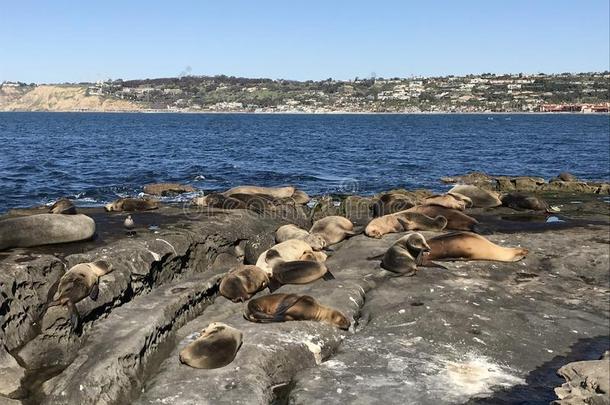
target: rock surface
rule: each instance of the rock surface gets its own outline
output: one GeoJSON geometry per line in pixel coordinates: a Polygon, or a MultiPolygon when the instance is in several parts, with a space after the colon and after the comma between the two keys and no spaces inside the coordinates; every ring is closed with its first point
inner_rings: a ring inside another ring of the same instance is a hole
{"type": "MultiPolygon", "coordinates": [[[[402,233],[374,239],[359,235],[333,246],[327,264],[336,279],[299,286],[283,286],[278,292],[308,293],[326,305],[339,309],[353,321],[349,332],[318,322],[252,323],[242,318],[244,304],[235,304],[217,295],[217,283],[233,264],[254,260],[274,243],[274,230],[286,222],[311,223],[311,212],[288,209],[275,216],[242,211],[202,210],[162,207],[158,211],[136,214],[136,237],[126,237],[122,224],[125,215],[90,211],[98,224],[98,237],[90,242],[0,252],[0,403],[200,404],[335,403],[548,403],[556,399],[553,389],[563,383],[556,370],[573,361],[596,360],[609,347],[610,247],[609,203],[599,195],[547,192],[541,195],[552,205],[561,206],[561,215],[514,211],[505,207],[469,210],[491,233],[488,238],[503,246],[528,246],[531,254],[519,263],[445,262],[446,269],[422,268],[415,277],[394,277],[379,268],[379,260],[366,259],[384,252],[402,233]],[[116,270],[101,278],[99,299],[86,299],[76,304],[83,323],[75,330],[62,306],[42,313],[54,284],[71,265],[102,258],[111,262],[116,270]],[[216,370],[197,370],[180,364],[177,353],[212,321],[222,321],[243,331],[245,341],[232,364],[216,370]]],[[[339,204],[329,198],[314,215],[345,214],[365,224],[372,198],[353,197],[339,204]]],[[[580,368],[566,366],[566,376],[576,383],[580,368]]]]}

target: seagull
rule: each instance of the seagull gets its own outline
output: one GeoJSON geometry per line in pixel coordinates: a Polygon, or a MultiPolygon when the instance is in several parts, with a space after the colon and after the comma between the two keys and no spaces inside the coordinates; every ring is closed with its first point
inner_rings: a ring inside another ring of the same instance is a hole
{"type": "Polygon", "coordinates": [[[127,230],[128,234],[131,234],[136,233],[132,230],[135,228],[135,224],[133,219],[132,219],[131,215],[128,215],[124,221],[124,223],[123,224],[125,229],[127,230]]]}

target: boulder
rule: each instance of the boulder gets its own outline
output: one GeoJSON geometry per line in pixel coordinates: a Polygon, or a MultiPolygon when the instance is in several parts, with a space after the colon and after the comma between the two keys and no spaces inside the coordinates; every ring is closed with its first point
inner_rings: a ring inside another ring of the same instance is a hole
{"type": "Polygon", "coordinates": [[[559,400],[552,402],[559,405],[595,404],[597,405],[610,404],[610,352],[607,351],[601,359],[597,360],[573,362],[561,367],[557,373],[567,381],[560,387],[555,388],[555,392],[559,400]]]}
{"type": "Polygon", "coordinates": [[[195,192],[197,190],[195,188],[189,185],[184,185],[177,183],[154,183],[152,184],[148,184],[143,187],[144,193],[157,196],[170,196],[185,193],[195,192]]]}

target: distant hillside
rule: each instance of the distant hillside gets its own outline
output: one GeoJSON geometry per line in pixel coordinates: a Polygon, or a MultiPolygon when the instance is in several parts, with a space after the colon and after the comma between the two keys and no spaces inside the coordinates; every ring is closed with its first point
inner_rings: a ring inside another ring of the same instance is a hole
{"type": "Polygon", "coordinates": [[[123,111],[138,110],[142,108],[138,103],[123,100],[110,96],[92,95],[88,94],[87,86],[58,86],[54,85],[32,86],[9,86],[3,85],[0,89],[0,111],[123,111]]]}
{"type": "Polygon", "coordinates": [[[0,110],[65,111],[83,110],[104,111],[155,110],[194,112],[216,111],[225,112],[424,112],[508,112],[563,111],[606,112],[610,96],[610,72],[573,74],[499,75],[491,74],[419,78],[373,78],[342,81],[330,79],[319,81],[300,81],[242,78],[223,76],[192,76],[125,81],[119,80],[77,85],[49,85],[39,86],[16,83],[5,83],[0,86],[0,110]]]}

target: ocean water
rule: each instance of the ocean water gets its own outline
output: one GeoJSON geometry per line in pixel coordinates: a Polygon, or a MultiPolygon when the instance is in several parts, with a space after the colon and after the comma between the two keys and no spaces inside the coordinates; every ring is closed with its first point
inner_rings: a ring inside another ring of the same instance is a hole
{"type": "Polygon", "coordinates": [[[439,181],[442,176],[462,174],[474,170],[506,175],[534,175],[549,178],[567,170],[584,179],[610,181],[610,119],[608,115],[368,115],[161,114],[37,113],[0,113],[0,209],[0,213],[12,208],[48,203],[63,195],[77,199],[79,205],[100,205],[119,196],[138,195],[146,183],[167,181],[189,183],[205,191],[225,189],[239,184],[276,185],[295,185],[312,194],[333,193],[353,193],[368,194],[397,187],[414,188],[423,187],[441,191],[448,187],[439,181]]]}

